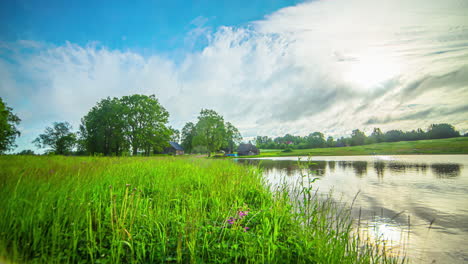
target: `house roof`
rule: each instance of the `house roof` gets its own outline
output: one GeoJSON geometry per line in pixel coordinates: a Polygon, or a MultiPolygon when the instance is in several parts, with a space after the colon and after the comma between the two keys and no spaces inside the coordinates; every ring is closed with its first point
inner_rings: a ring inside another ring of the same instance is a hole
{"type": "Polygon", "coordinates": [[[256,146],[250,143],[241,143],[238,148],[238,152],[244,152],[253,151],[257,151],[257,150],[256,146]]]}
{"type": "Polygon", "coordinates": [[[183,151],[184,149],[176,142],[174,142],[170,141],[169,143],[171,146],[172,147],[176,150],[183,151]]]}

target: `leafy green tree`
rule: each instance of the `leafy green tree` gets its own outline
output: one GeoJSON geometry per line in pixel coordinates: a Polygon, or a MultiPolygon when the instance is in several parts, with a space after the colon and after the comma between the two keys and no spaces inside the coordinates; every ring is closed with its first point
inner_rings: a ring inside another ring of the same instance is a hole
{"type": "Polygon", "coordinates": [[[380,128],[374,128],[372,133],[370,137],[372,141],[371,143],[379,143],[384,141],[384,135],[381,130],[380,128]]]}
{"type": "Polygon", "coordinates": [[[310,134],[309,135],[306,140],[307,140],[308,146],[311,148],[321,148],[325,146],[326,144],[325,137],[324,139],[324,134],[320,132],[314,132],[310,134]]]}
{"type": "Polygon", "coordinates": [[[56,154],[60,155],[64,155],[69,154],[72,150],[76,142],[76,137],[75,133],[71,132],[72,126],[67,122],[54,122],[52,127],[47,127],[44,132],[44,134],[40,134],[33,142],[36,146],[40,148],[44,148],[48,147],[56,154]]]}
{"type": "Polygon", "coordinates": [[[330,135],[327,139],[326,143],[327,147],[334,147],[336,143],[334,140],[335,139],[331,136],[330,135]]]}
{"type": "Polygon", "coordinates": [[[229,122],[225,122],[225,132],[226,130],[225,139],[226,148],[228,152],[228,153],[232,153],[236,147],[240,142],[242,139],[242,137],[238,129],[233,125],[229,122]]]}
{"type": "Polygon", "coordinates": [[[366,136],[363,132],[358,129],[356,129],[352,131],[351,140],[351,145],[354,146],[362,145],[364,144],[366,140],[366,136]]]}
{"type": "Polygon", "coordinates": [[[168,122],[169,114],[164,107],[160,105],[154,94],[149,96],[136,94],[134,95],[121,97],[120,101],[123,107],[123,120],[125,121],[124,134],[132,149],[133,155],[137,155],[138,150],[143,150],[145,155],[149,155],[151,151],[158,152],[162,151],[168,144],[171,135],[171,131],[166,126],[168,122]]]}
{"type": "Polygon", "coordinates": [[[119,156],[130,148],[124,136],[124,130],[125,122],[123,119],[123,107],[120,101],[116,98],[111,99],[109,97],[102,100],[88,112],[88,114],[82,118],[81,122],[80,131],[79,149],[93,155],[97,153],[100,153],[104,155],[115,155],[119,156]]]}
{"type": "Polygon", "coordinates": [[[0,154],[2,154],[9,150],[17,146],[14,143],[17,136],[20,136],[20,132],[17,130],[16,126],[20,124],[21,119],[12,112],[13,109],[7,106],[3,101],[0,96],[0,154]]]}
{"type": "Polygon", "coordinates": [[[445,123],[441,123],[443,124],[434,124],[430,125],[427,132],[428,138],[433,139],[447,138],[456,137],[460,136],[460,133],[457,131],[455,129],[452,125],[445,123]]]}
{"type": "Polygon", "coordinates": [[[210,157],[211,153],[221,149],[221,148],[225,142],[226,136],[226,130],[223,117],[213,110],[206,109],[202,109],[198,118],[198,121],[195,127],[195,135],[193,139],[192,146],[205,146],[209,150],[208,155],[210,157]]]}
{"type": "Polygon", "coordinates": [[[191,153],[193,149],[192,142],[193,144],[193,139],[195,135],[195,125],[191,122],[187,122],[182,129],[181,134],[181,144],[184,149],[186,153],[191,153]]]}

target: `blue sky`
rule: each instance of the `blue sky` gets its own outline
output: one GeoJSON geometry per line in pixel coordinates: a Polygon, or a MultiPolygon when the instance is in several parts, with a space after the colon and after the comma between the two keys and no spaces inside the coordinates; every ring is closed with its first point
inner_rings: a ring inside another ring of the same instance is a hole
{"type": "Polygon", "coordinates": [[[422,0],[321,0],[309,1],[251,0],[247,1],[126,1],[1,1],[0,10],[0,95],[22,120],[19,128],[22,134],[17,140],[17,151],[24,149],[37,150],[31,142],[53,122],[68,121],[77,129],[83,116],[101,99],[138,93],[155,95],[170,114],[170,125],[180,130],[186,122],[195,121],[201,108],[214,109],[237,127],[246,139],[260,135],[277,136],[289,133],[302,136],[318,130],[334,137],[348,135],[356,127],[370,133],[375,126],[384,130],[426,128],[433,123],[451,123],[462,132],[468,131],[468,2],[463,0],[428,1],[422,0]]]}
{"type": "MultiPolygon", "coordinates": [[[[67,41],[80,45],[85,45],[91,41],[97,41],[101,44],[111,49],[131,49],[139,52],[154,53],[172,53],[177,50],[187,48],[186,42],[187,34],[197,27],[206,27],[214,30],[220,26],[244,26],[253,21],[261,19],[265,16],[281,8],[297,4],[299,0],[260,0],[220,1],[207,0],[185,1],[181,0],[161,1],[93,1],[89,0],[77,1],[29,1],[19,0],[17,1],[2,1],[0,12],[2,18],[1,39],[5,41],[12,41],[28,39],[60,45],[67,41]]],[[[196,49],[203,48],[200,44],[196,49]]]]}

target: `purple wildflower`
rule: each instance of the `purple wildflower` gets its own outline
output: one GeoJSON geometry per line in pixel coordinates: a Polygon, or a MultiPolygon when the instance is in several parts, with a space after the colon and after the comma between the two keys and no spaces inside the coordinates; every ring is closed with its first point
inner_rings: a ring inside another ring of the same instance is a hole
{"type": "Polygon", "coordinates": [[[230,225],[234,224],[234,223],[236,219],[232,217],[230,217],[227,221],[229,225],[230,223],[230,225]]]}
{"type": "Polygon", "coordinates": [[[246,231],[250,229],[249,227],[244,227],[244,232],[248,232],[246,231]]]}
{"type": "Polygon", "coordinates": [[[243,217],[248,215],[249,211],[239,211],[238,214],[240,218],[244,218],[243,217]]]}

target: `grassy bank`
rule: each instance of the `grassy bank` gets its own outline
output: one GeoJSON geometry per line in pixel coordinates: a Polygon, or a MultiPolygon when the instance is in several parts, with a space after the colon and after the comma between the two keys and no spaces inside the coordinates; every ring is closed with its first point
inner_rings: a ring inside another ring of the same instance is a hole
{"type": "Polygon", "coordinates": [[[226,160],[217,160],[163,157],[157,158],[95,158],[2,156],[0,160],[0,206],[1,210],[0,227],[0,257],[16,263],[255,263],[387,263],[396,261],[378,253],[352,236],[350,221],[345,210],[337,208],[329,201],[320,201],[309,195],[307,187],[294,193],[283,190],[271,191],[263,184],[260,172],[255,168],[243,167],[226,160]],[[303,199],[301,203],[290,203],[293,195],[298,199],[303,199]]]}
{"type": "Polygon", "coordinates": [[[254,156],[252,157],[269,157],[292,156],[341,156],[364,155],[397,155],[420,154],[468,154],[468,137],[457,137],[459,138],[439,139],[431,140],[409,141],[386,143],[381,143],[359,146],[346,147],[328,148],[304,149],[294,149],[290,152],[281,152],[284,150],[267,150],[261,151],[260,155],[254,156]]]}

